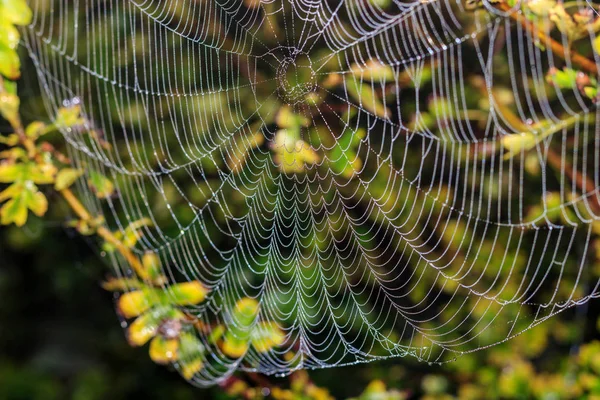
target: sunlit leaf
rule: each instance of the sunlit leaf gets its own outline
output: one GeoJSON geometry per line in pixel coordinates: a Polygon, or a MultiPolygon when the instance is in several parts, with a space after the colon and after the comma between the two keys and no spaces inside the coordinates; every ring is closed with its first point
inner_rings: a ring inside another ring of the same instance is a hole
{"type": "Polygon", "coordinates": [[[2,225],[7,225],[13,223],[19,227],[24,225],[27,220],[27,204],[23,196],[19,196],[12,199],[5,203],[0,209],[0,216],[2,225]]]}
{"type": "MultiPolygon", "coordinates": [[[[17,95],[6,92],[0,92],[0,115],[10,123],[13,125],[17,124],[19,120],[19,109],[20,101],[17,95]]],[[[0,51],[0,73],[2,73],[2,61],[1,48],[0,51]]]]}
{"type": "Polygon", "coordinates": [[[139,278],[146,280],[152,281],[156,284],[166,283],[166,278],[162,274],[160,258],[155,253],[151,252],[146,252],[142,257],[142,264],[144,268],[143,271],[143,275],[139,278]]]}
{"type": "Polygon", "coordinates": [[[46,129],[46,125],[44,123],[39,121],[35,121],[28,125],[25,130],[25,133],[27,137],[35,141],[36,140],[45,133],[46,129]]]}
{"type": "Polygon", "coordinates": [[[131,346],[141,346],[148,342],[151,338],[155,336],[158,330],[161,320],[154,315],[152,311],[147,311],[130,324],[127,330],[127,340],[131,346]]]}
{"type": "Polygon", "coordinates": [[[151,359],[155,362],[161,364],[165,364],[178,360],[178,355],[179,341],[176,339],[166,339],[161,336],[156,336],[151,342],[149,352],[151,359]]]}
{"type": "Polygon", "coordinates": [[[59,191],[67,188],[71,186],[79,177],[83,175],[83,171],[78,169],[66,168],[62,168],[58,173],[55,180],[55,189],[59,191]]]}
{"type": "Polygon", "coordinates": [[[95,171],[91,171],[89,176],[88,183],[98,198],[103,199],[112,196],[115,190],[114,185],[109,179],[100,173],[95,171]]]}
{"type": "Polygon", "coordinates": [[[260,324],[252,331],[251,338],[252,345],[260,352],[267,352],[275,347],[280,346],[285,341],[285,335],[281,329],[274,323],[270,322],[264,322],[260,324]]]}
{"type": "Polygon", "coordinates": [[[310,124],[310,120],[305,116],[293,112],[291,107],[286,105],[286,106],[281,107],[276,117],[276,121],[277,125],[281,128],[293,128],[301,126],[307,126],[310,124]]]}
{"type": "Polygon", "coordinates": [[[8,146],[14,146],[18,144],[19,143],[19,139],[18,135],[14,134],[10,134],[6,136],[0,135],[0,143],[4,144],[8,146]]]}
{"type": "Polygon", "coordinates": [[[316,163],[319,159],[318,154],[305,142],[297,137],[299,135],[290,129],[282,129],[277,132],[274,141],[270,147],[275,152],[274,160],[284,172],[296,173],[303,172],[306,166],[316,163]]]}
{"type": "Polygon", "coordinates": [[[32,18],[32,13],[30,8],[25,0],[0,0],[0,13],[2,16],[2,18],[14,24],[19,25],[26,25],[30,23],[32,18]]]}
{"type": "Polygon", "coordinates": [[[73,105],[68,107],[63,107],[58,110],[55,122],[55,125],[59,128],[69,128],[85,124],[85,119],[81,116],[81,105],[73,105]]]}
{"type": "Polygon", "coordinates": [[[366,132],[362,129],[355,131],[348,129],[343,132],[330,151],[330,167],[335,173],[340,174],[345,177],[351,177],[362,168],[362,162],[358,157],[356,153],[357,148],[361,141],[365,136],[366,132]]]}
{"type": "Polygon", "coordinates": [[[232,358],[238,358],[243,356],[247,351],[250,345],[251,337],[250,327],[254,321],[259,310],[259,304],[255,299],[249,298],[241,298],[236,304],[232,314],[233,323],[229,325],[223,339],[222,350],[225,354],[232,358]]]}
{"type": "Polygon", "coordinates": [[[181,367],[181,372],[185,379],[189,380],[198,372],[203,368],[203,360],[205,348],[201,341],[200,341],[196,335],[188,333],[182,333],[179,338],[180,342],[179,347],[179,363],[181,367]]]}
{"type": "Polygon", "coordinates": [[[40,217],[44,215],[48,208],[48,203],[46,198],[43,193],[38,191],[34,193],[31,193],[28,199],[27,206],[34,214],[40,217]]]}
{"type": "Polygon", "coordinates": [[[395,73],[393,69],[390,65],[387,65],[376,59],[369,59],[364,65],[354,64],[351,67],[351,72],[355,77],[360,78],[371,81],[384,81],[382,82],[394,81],[395,73]]]}
{"type": "Polygon", "coordinates": [[[0,182],[5,183],[9,183],[13,182],[17,180],[22,176],[23,170],[23,166],[20,164],[0,164],[0,182]]]}
{"type": "Polygon", "coordinates": [[[131,318],[137,316],[146,311],[156,302],[151,292],[140,290],[133,291],[125,293],[120,296],[118,302],[118,311],[126,318],[131,318]]]}
{"type": "MultiPolygon", "coordinates": [[[[0,75],[2,75],[9,79],[14,80],[18,79],[20,76],[20,60],[17,51],[5,45],[0,45],[0,75]]],[[[0,104],[2,101],[0,98],[0,104]]]]}
{"type": "Polygon", "coordinates": [[[346,80],[346,88],[349,94],[355,101],[357,106],[366,110],[381,118],[389,118],[390,114],[390,111],[383,103],[374,87],[370,84],[360,83],[359,79],[354,78],[346,80]]]}
{"type": "Polygon", "coordinates": [[[170,287],[168,291],[168,297],[174,304],[181,305],[194,305],[203,301],[209,291],[207,288],[198,281],[191,281],[193,282],[188,282],[176,284],[170,287]]]}
{"type": "Polygon", "coordinates": [[[0,17],[0,46],[7,47],[11,49],[16,49],[19,43],[20,37],[19,31],[17,29],[12,23],[9,23],[7,19],[0,17]]]}
{"type": "Polygon", "coordinates": [[[133,278],[110,278],[102,283],[102,288],[109,291],[127,291],[133,289],[140,289],[144,287],[143,283],[133,278]]]}

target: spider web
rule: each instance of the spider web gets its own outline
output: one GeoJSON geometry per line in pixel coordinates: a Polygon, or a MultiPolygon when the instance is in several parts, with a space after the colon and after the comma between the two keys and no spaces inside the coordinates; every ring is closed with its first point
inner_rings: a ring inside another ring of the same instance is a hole
{"type": "MultiPolygon", "coordinates": [[[[588,270],[589,247],[600,212],[598,204],[600,142],[597,107],[576,90],[560,90],[545,84],[548,69],[574,67],[569,51],[561,59],[506,13],[489,4],[472,13],[460,1],[271,0],[224,1],[192,0],[102,1],[32,0],[34,20],[27,30],[26,45],[35,64],[50,116],[68,104],[80,103],[86,118],[85,129],[104,139],[108,146],[77,129],[64,129],[71,159],[89,174],[99,171],[113,181],[119,195],[100,201],[83,181],[77,188],[88,208],[105,218],[110,229],[123,232],[136,220],[150,217],[154,226],[141,229],[135,253],[157,253],[170,283],[200,280],[211,290],[206,301],[186,311],[206,324],[240,325],[231,316],[236,301],[247,296],[259,300],[261,310],[251,328],[261,321],[273,321],[285,334],[284,344],[262,354],[252,347],[239,359],[228,358],[201,330],[196,333],[207,349],[205,367],[192,378],[197,385],[213,384],[237,369],[283,374],[299,368],[320,368],[405,355],[436,364],[504,341],[540,323],[555,314],[598,295],[598,283],[588,270]],[[508,155],[504,140],[511,134],[535,142],[508,155]],[[279,118],[285,111],[303,120],[292,137],[279,118]],[[300,86],[288,81],[290,73],[307,77],[300,86]],[[550,162],[558,154],[560,168],[550,162]],[[576,175],[584,185],[573,184],[576,175]]],[[[118,256],[107,254],[119,277],[133,274],[118,256]]],[[[549,23],[537,27],[567,47],[568,37],[555,33],[549,23]]],[[[595,37],[591,30],[580,43],[588,48],[595,37]]],[[[580,10],[590,9],[589,3],[579,2],[580,10]]]]}

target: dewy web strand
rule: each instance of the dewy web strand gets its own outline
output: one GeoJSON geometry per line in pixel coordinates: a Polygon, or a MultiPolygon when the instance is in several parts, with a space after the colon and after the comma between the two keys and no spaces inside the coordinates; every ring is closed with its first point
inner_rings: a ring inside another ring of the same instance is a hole
{"type": "MultiPolygon", "coordinates": [[[[84,183],[77,187],[90,209],[104,217],[109,228],[124,233],[133,222],[147,217],[153,224],[142,228],[134,252],[157,254],[169,283],[161,288],[169,296],[175,283],[199,280],[210,289],[207,301],[187,310],[198,322],[250,331],[266,320],[273,323],[286,335],[282,345],[263,353],[250,346],[239,358],[226,355],[202,329],[195,332],[207,352],[204,368],[192,378],[197,385],[210,385],[241,369],[281,375],[300,368],[321,368],[400,356],[439,363],[504,341],[571,307],[598,296],[598,282],[588,282],[585,260],[592,231],[600,216],[600,136],[598,132],[598,106],[578,90],[556,88],[546,84],[549,71],[577,68],[569,51],[557,55],[511,15],[526,12],[520,5],[505,13],[486,0],[475,10],[462,1],[303,1],[273,0],[221,1],[193,0],[101,1],[31,0],[35,15],[24,43],[36,65],[49,114],[76,101],[87,118],[85,130],[96,132],[97,141],[74,129],[62,131],[69,144],[71,159],[88,174],[99,173],[113,180],[118,195],[101,202],[84,183]],[[240,298],[255,298],[261,307],[251,326],[232,319],[234,305],[240,298]],[[562,149],[558,179],[551,175],[550,147],[562,149]],[[572,169],[579,170],[584,188],[572,184],[572,169]],[[497,82],[507,76],[508,93],[496,89],[497,82]],[[518,137],[532,145],[509,146],[518,137]]],[[[548,15],[536,15],[539,33],[566,45],[572,39],[556,33],[548,15]]],[[[108,255],[118,277],[132,274],[115,255],[108,255]]],[[[577,1],[570,6],[584,13],[597,10],[591,2],[577,1]]],[[[589,47],[597,38],[591,29],[579,39],[589,47]]]]}

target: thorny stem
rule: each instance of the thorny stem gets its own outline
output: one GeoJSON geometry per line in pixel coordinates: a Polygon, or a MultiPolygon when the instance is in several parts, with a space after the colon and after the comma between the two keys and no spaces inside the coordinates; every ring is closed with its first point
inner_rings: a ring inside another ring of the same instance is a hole
{"type": "Polygon", "coordinates": [[[598,67],[595,62],[573,50],[566,48],[562,45],[548,36],[537,27],[536,24],[528,20],[519,12],[514,12],[513,8],[505,2],[501,2],[498,6],[500,10],[509,13],[510,18],[520,23],[524,29],[528,31],[542,43],[547,47],[551,49],[554,54],[563,59],[568,59],[592,75],[597,76],[598,74],[598,67]]]}

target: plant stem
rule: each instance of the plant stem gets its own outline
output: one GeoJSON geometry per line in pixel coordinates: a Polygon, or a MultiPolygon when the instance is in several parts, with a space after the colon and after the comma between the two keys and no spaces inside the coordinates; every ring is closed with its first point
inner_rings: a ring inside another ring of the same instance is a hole
{"type": "MultiPolygon", "coordinates": [[[[557,170],[563,171],[581,192],[585,195],[590,192],[596,187],[594,182],[589,178],[584,176],[578,171],[573,169],[572,165],[562,159],[562,156],[550,148],[549,148],[546,154],[548,163],[557,170]]],[[[589,203],[592,209],[596,212],[600,212],[600,202],[597,196],[590,196],[590,201],[589,203]]]]}
{"type": "Polygon", "coordinates": [[[512,12],[513,10],[506,2],[502,2],[497,7],[502,11],[510,13],[510,18],[518,22],[528,31],[542,43],[547,47],[551,49],[553,53],[564,60],[569,59],[575,64],[594,76],[598,76],[598,67],[595,62],[573,50],[566,48],[561,44],[549,37],[536,26],[536,24],[528,20],[519,12],[512,12]]]}
{"type": "Polygon", "coordinates": [[[144,276],[144,268],[138,257],[126,246],[109,230],[103,226],[95,226],[95,222],[91,215],[85,207],[74,194],[71,190],[67,188],[60,191],[60,193],[67,203],[80,219],[86,222],[96,229],[96,233],[109,244],[113,245],[126,260],[135,271],[138,276],[144,276]]]}

